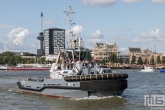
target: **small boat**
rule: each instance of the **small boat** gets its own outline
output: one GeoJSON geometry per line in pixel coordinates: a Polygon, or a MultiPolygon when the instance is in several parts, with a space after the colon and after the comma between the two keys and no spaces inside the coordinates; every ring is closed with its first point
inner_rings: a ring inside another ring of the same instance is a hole
{"type": "Polygon", "coordinates": [[[6,70],[8,68],[5,66],[1,66],[0,64],[0,70],[6,70]]]}
{"type": "Polygon", "coordinates": [[[144,66],[141,71],[142,72],[153,72],[154,71],[153,67],[145,66],[144,66]]]}
{"type": "Polygon", "coordinates": [[[23,64],[19,64],[15,67],[8,67],[5,69],[10,70],[15,70],[16,71],[21,70],[25,71],[23,70],[31,70],[29,71],[34,70],[40,70],[38,71],[46,70],[50,70],[50,67],[49,66],[45,66],[40,64],[34,64],[32,67],[32,64],[28,64],[31,66],[26,66],[23,64]]]}
{"type": "Polygon", "coordinates": [[[161,69],[160,71],[161,73],[165,73],[165,69],[161,69]]]}

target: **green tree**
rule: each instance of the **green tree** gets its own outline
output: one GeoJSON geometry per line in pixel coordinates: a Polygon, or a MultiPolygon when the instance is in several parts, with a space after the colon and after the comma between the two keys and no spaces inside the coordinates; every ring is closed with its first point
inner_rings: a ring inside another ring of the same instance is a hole
{"type": "Polygon", "coordinates": [[[129,59],[126,59],[125,62],[125,64],[129,64],[129,59]]]}
{"type": "Polygon", "coordinates": [[[144,60],[144,64],[148,64],[148,59],[147,58],[144,60]]]}
{"type": "Polygon", "coordinates": [[[150,64],[154,65],[155,64],[154,57],[155,56],[152,56],[150,62],[150,64]]]}
{"type": "Polygon", "coordinates": [[[0,64],[3,64],[2,60],[3,58],[3,56],[0,56],[0,64]]]}
{"type": "Polygon", "coordinates": [[[138,60],[138,64],[142,65],[143,63],[142,57],[139,57],[138,60]]]}
{"type": "Polygon", "coordinates": [[[163,56],[162,59],[162,64],[165,64],[165,56],[163,56]]]}
{"type": "Polygon", "coordinates": [[[3,56],[2,60],[2,64],[8,64],[9,58],[8,56],[3,56]]]}
{"type": "Polygon", "coordinates": [[[133,55],[132,57],[131,64],[135,64],[136,60],[136,56],[133,55]]]}
{"type": "Polygon", "coordinates": [[[103,60],[98,60],[99,65],[100,64],[103,64],[104,66],[105,62],[105,59],[101,59],[103,60]]]}
{"type": "Polygon", "coordinates": [[[6,56],[10,57],[14,55],[14,53],[9,51],[5,51],[7,52],[3,52],[2,55],[2,56],[6,56]]]}
{"type": "Polygon", "coordinates": [[[118,61],[120,64],[123,64],[123,58],[119,58],[118,61]]]}
{"type": "Polygon", "coordinates": [[[161,62],[160,56],[157,56],[157,63],[160,64],[161,64],[162,60],[161,62]]]}
{"type": "Polygon", "coordinates": [[[114,53],[112,53],[109,57],[109,61],[112,63],[117,63],[117,55],[114,53]]]}
{"type": "Polygon", "coordinates": [[[44,64],[42,63],[46,62],[46,58],[45,57],[41,57],[37,59],[39,60],[37,62],[41,64],[44,64]]]}
{"type": "Polygon", "coordinates": [[[24,52],[23,55],[25,56],[29,56],[29,52],[24,52]]]}
{"type": "Polygon", "coordinates": [[[27,61],[30,63],[34,63],[35,61],[35,59],[33,58],[31,58],[27,61]]]}

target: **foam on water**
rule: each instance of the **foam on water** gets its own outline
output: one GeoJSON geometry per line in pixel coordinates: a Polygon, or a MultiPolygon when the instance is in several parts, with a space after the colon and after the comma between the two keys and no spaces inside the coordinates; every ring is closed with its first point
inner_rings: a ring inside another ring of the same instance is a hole
{"type": "Polygon", "coordinates": [[[109,96],[101,97],[93,96],[89,96],[91,97],[78,98],[71,98],[68,100],[97,100],[111,98],[124,98],[120,96],[109,96]]]}

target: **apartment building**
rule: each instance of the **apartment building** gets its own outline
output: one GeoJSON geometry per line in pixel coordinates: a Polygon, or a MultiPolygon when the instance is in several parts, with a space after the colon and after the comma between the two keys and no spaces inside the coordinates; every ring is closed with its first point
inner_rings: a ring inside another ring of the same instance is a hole
{"type": "Polygon", "coordinates": [[[46,57],[48,55],[56,55],[58,54],[57,45],[59,46],[60,50],[64,50],[65,48],[65,29],[53,28],[48,29],[44,30],[44,49],[46,57]]]}

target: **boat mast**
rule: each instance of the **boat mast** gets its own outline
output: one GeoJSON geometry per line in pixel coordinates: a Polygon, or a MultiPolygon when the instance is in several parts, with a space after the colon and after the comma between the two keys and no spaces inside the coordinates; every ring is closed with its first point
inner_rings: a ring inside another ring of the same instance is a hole
{"type": "Polygon", "coordinates": [[[73,38],[75,35],[73,34],[73,30],[70,28],[74,27],[72,26],[76,24],[73,22],[73,16],[75,12],[72,7],[73,6],[69,6],[69,10],[65,11],[64,12],[68,18],[68,20],[67,22],[65,18],[64,20],[67,24],[68,22],[69,28],[69,33],[70,41],[69,39],[70,45],[72,48],[73,38]]]}

